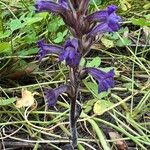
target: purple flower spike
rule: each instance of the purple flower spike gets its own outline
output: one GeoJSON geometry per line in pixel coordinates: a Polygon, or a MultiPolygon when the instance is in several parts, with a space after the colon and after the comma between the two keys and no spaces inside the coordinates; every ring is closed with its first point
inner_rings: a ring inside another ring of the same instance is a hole
{"type": "Polygon", "coordinates": [[[62,52],[63,48],[63,47],[51,44],[47,44],[43,41],[45,40],[40,40],[37,42],[39,49],[39,53],[38,54],[39,60],[40,60],[46,56],[48,54],[52,54],[50,53],[56,54],[60,54],[62,52]]]}
{"type": "Polygon", "coordinates": [[[98,33],[113,32],[118,31],[120,27],[119,24],[120,20],[121,22],[121,17],[119,16],[115,13],[117,9],[117,6],[113,5],[109,5],[111,6],[108,6],[106,10],[98,11],[90,15],[86,18],[89,22],[98,21],[102,22],[96,26],[96,27],[91,30],[89,34],[90,36],[94,36],[98,34],[98,33]]]}
{"type": "Polygon", "coordinates": [[[98,93],[105,91],[106,91],[110,88],[113,88],[114,86],[114,79],[113,79],[115,74],[114,71],[114,69],[113,69],[108,72],[107,73],[98,69],[94,68],[86,68],[87,72],[91,75],[92,75],[94,79],[98,81],[98,93]]]}
{"type": "Polygon", "coordinates": [[[61,4],[58,4],[52,1],[48,0],[47,1],[45,0],[37,0],[35,6],[35,7],[38,12],[45,11],[56,13],[62,14],[65,13],[67,6],[64,0],[63,1],[61,0],[60,3],[61,4]]]}
{"type": "Polygon", "coordinates": [[[71,39],[70,41],[70,39],[66,41],[64,47],[63,52],[61,53],[59,58],[61,62],[62,61],[64,60],[66,61],[66,65],[69,65],[71,67],[77,67],[79,65],[80,59],[80,55],[77,50],[78,50],[78,40],[76,39],[71,39]]]}
{"type": "Polygon", "coordinates": [[[62,85],[62,86],[49,90],[46,91],[45,94],[48,104],[48,106],[53,106],[57,103],[57,99],[59,95],[63,93],[68,91],[69,90],[69,86],[67,85],[62,85]]]}

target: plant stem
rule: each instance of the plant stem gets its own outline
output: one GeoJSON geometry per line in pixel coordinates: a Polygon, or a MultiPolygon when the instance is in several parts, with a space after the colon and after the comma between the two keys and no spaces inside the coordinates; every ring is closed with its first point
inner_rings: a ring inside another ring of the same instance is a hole
{"type": "Polygon", "coordinates": [[[72,92],[70,96],[71,101],[70,102],[70,123],[71,139],[71,145],[73,149],[74,150],[74,149],[77,145],[77,132],[76,123],[78,115],[77,110],[77,106],[76,102],[78,94],[79,85],[78,78],[78,69],[76,68],[72,69],[71,67],[70,70],[70,82],[72,83],[70,83],[72,87],[72,92]]]}

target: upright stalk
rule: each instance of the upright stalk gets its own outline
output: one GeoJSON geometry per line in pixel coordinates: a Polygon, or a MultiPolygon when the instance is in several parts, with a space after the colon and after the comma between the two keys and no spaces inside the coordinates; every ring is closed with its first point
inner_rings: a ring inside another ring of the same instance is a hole
{"type": "Polygon", "coordinates": [[[77,81],[79,81],[78,76],[78,68],[70,68],[70,83],[72,87],[72,91],[70,97],[71,101],[70,99],[70,123],[71,139],[71,145],[73,148],[77,146],[77,132],[76,123],[77,119],[79,116],[78,112],[77,111],[77,105],[76,103],[78,95],[79,82],[77,81]]]}

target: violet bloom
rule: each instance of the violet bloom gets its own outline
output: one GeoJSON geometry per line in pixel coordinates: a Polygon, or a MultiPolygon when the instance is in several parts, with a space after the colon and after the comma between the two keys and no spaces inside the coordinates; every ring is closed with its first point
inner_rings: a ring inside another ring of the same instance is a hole
{"type": "Polygon", "coordinates": [[[60,54],[63,49],[63,47],[52,44],[47,44],[43,41],[45,40],[40,40],[37,42],[39,50],[38,54],[39,60],[43,60],[41,59],[43,58],[48,54],[60,54]]]}
{"type": "Polygon", "coordinates": [[[108,72],[107,73],[98,69],[94,68],[86,68],[87,72],[91,75],[92,75],[92,76],[96,81],[97,79],[98,85],[98,93],[105,91],[107,91],[109,88],[113,88],[114,86],[114,79],[113,79],[115,74],[114,71],[114,69],[113,69],[108,72]]]}
{"type": "Polygon", "coordinates": [[[72,40],[68,39],[65,43],[64,48],[62,52],[59,56],[60,61],[66,60],[64,61],[66,61],[66,65],[69,65],[71,67],[77,67],[79,65],[80,61],[80,55],[78,51],[78,40],[74,38],[75,39],[70,39],[72,40]]]}
{"type": "Polygon", "coordinates": [[[37,0],[35,6],[36,10],[39,12],[45,11],[50,12],[62,14],[68,9],[67,1],[65,0],[59,0],[59,3],[56,3],[50,0],[45,1],[47,0],[37,0]]]}
{"type": "Polygon", "coordinates": [[[48,104],[48,106],[53,106],[57,103],[57,99],[59,95],[63,93],[68,91],[69,90],[69,86],[67,85],[64,85],[60,86],[56,88],[49,90],[45,91],[45,96],[47,100],[48,104]]]}
{"type": "Polygon", "coordinates": [[[35,6],[37,12],[43,12],[43,11],[55,13],[61,16],[66,24],[67,25],[76,30],[77,28],[79,29],[78,25],[81,21],[83,24],[83,19],[82,19],[85,14],[86,13],[88,8],[89,0],[71,0],[71,2],[68,1],[70,0],[58,0],[58,3],[54,2],[51,0],[37,0],[35,6]]]}
{"type": "Polygon", "coordinates": [[[47,44],[42,40],[38,41],[38,43],[37,43],[40,50],[39,51],[39,60],[40,60],[48,54],[55,54],[59,55],[59,59],[60,61],[64,61],[65,59],[66,65],[68,65],[73,68],[73,67],[77,67],[79,65],[80,59],[80,55],[78,51],[78,40],[74,38],[75,39],[68,39],[65,43],[63,47],[52,44],[47,44]]]}
{"type": "Polygon", "coordinates": [[[99,33],[111,32],[118,31],[120,27],[119,24],[120,20],[121,22],[121,17],[116,14],[117,6],[113,5],[109,5],[111,6],[108,6],[106,10],[98,11],[86,17],[88,18],[85,19],[91,23],[95,21],[99,21],[101,23],[97,25],[90,31],[89,35],[91,36],[94,36],[98,34],[99,33]]]}

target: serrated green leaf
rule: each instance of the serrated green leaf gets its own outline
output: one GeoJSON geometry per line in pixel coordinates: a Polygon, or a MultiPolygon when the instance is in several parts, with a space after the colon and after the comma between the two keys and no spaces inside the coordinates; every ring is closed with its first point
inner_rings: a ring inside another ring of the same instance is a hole
{"type": "Polygon", "coordinates": [[[106,110],[108,108],[113,105],[113,103],[109,101],[105,100],[98,100],[94,105],[93,109],[94,113],[98,115],[102,115],[106,110]]]}
{"type": "Polygon", "coordinates": [[[0,98],[0,106],[3,106],[11,104],[16,101],[16,98],[10,98],[6,99],[0,98]]]}

